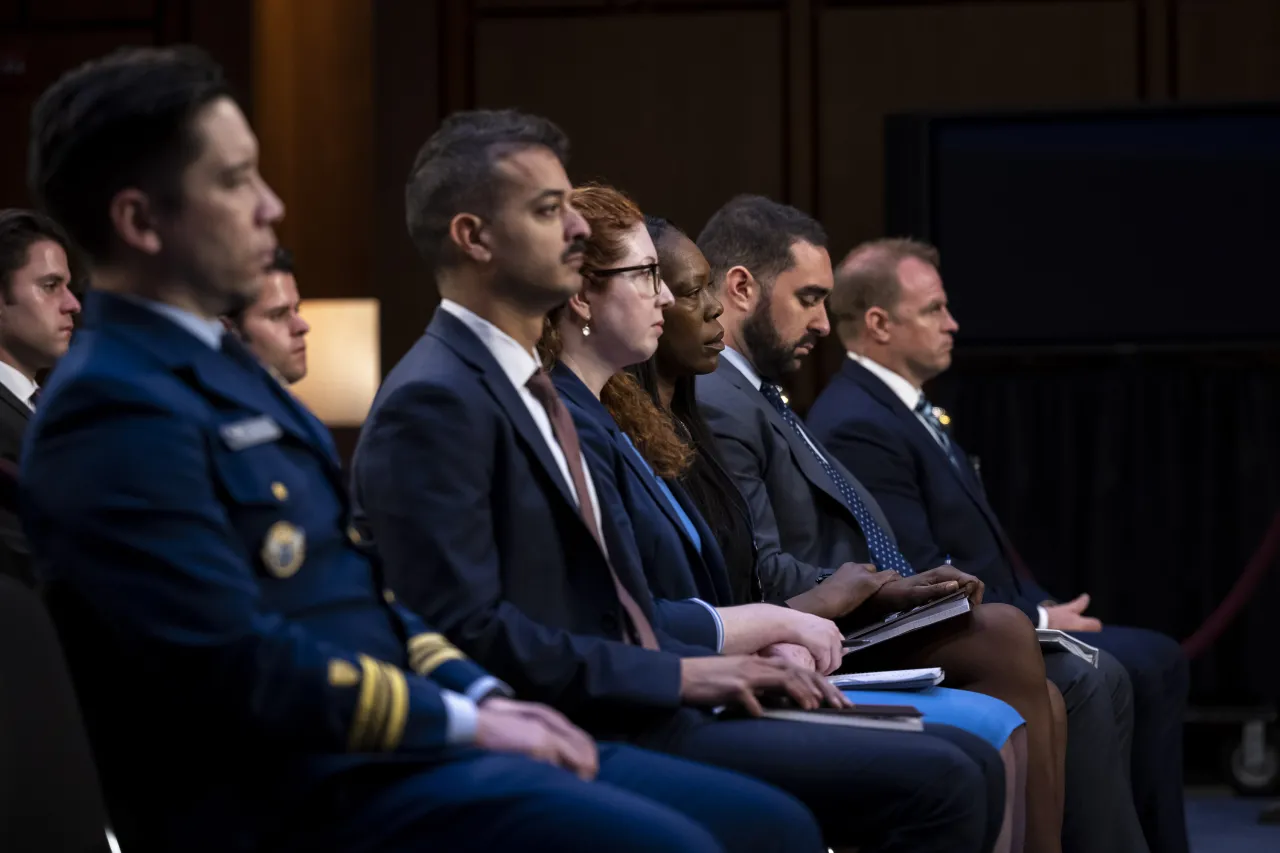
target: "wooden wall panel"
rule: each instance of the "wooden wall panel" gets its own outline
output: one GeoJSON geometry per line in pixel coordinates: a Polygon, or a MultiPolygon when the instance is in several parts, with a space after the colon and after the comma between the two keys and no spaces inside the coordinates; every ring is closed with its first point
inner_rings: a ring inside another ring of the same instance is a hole
{"type": "MultiPolygon", "coordinates": [[[[1131,102],[1139,96],[1138,10],[1134,3],[1109,0],[1082,2],[1026,2],[877,5],[824,10],[818,29],[818,212],[831,237],[834,264],[857,242],[881,236],[884,227],[883,122],[886,115],[910,111],[1073,106],[1131,102]]],[[[844,356],[832,337],[820,348],[791,388],[800,408],[806,406],[844,356]]]]}
{"type": "Polygon", "coordinates": [[[25,184],[28,128],[31,108],[45,88],[69,69],[123,46],[138,46],[189,41],[203,47],[223,64],[229,78],[240,91],[248,91],[249,70],[249,0],[217,0],[217,14],[207,13],[212,5],[201,0],[167,0],[162,7],[158,0],[32,0],[24,4],[18,0],[0,0],[0,97],[0,202],[0,206],[28,206],[31,202],[25,184]]]}
{"type": "Polygon", "coordinates": [[[343,0],[260,0],[255,4],[253,104],[264,175],[286,203],[287,212],[278,229],[281,241],[296,253],[299,282],[304,298],[332,298],[371,295],[372,224],[370,218],[373,188],[373,122],[372,6],[343,0]]]}
{"type": "Polygon", "coordinates": [[[29,19],[34,23],[80,24],[102,22],[135,22],[150,23],[157,15],[158,0],[28,0],[29,19]]]}
{"type": "Polygon", "coordinates": [[[1276,0],[1178,0],[1175,36],[1176,50],[1175,85],[1181,100],[1202,101],[1274,100],[1280,97],[1280,2],[1276,0]]]}
{"type": "Polygon", "coordinates": [[[1138,64],[1135,9],[1131,3],[1102,2],[1002,3],[829,10],[822,17],[819,40],[820,93],[818,102],[820,157],[820,211],[840,252],[858,241],[880,235],[883,224],[883,118],[888,114],[907,111],[1073,106],[1129,102],[1137,99],[1138,64]]]}
{"type": "Polygon", "coordinates": [[[784,192],[785,85],[784,14],[780,11],[663,15],[636,14],[552,19],[482,18],[476,22],[476,99],[484,107],[516,107],[551,117],[571,136],[573,149],[570,173],[575,181],[604,180],[630,192],[647,212],[665,215],[695,233],[709,215],[733,194],[752,191],[778,197],[784,192]]]}
{"type": "Polygon", "coordinates": [[[4,130],[0,135],[0,208],[13,206],[28,207],[32,202],[26,189],[26,169],[30,114],[35,102],[47,87],[68,70],[85,61],[98,57],[122,45],[144,45],[153,43],[152,31],[124,29],[104,31],[27,32],[18,34],[0,34],[0,63],[14,70],[0,78],[0,125],[4,130]]]}
{"type": "Polygon", "coordinates": [[[788,0],[475,0],[475,6],[483,14],[495,11],[508,12],[521,16],[536,15],[560,17],[593,11],[629,13],[640,11],[653,11],[695,9],[753,9],[784,6],[788,0]]]}
{"type": "Polygon", "coordinates": [[[160,40],[165,43],[188,42],[198,45],[209,53],[221,66],[234,93],[252,120],[253,114],[252,81],[253,73],[253,0],[218,0],[212,3],[202,0],[189,0],[184,4],[169,2],[162,4],[162,10],[166,15],[166,25],[177,30],[161,33],[160,40]]]}
{"type": "Polygon", "coordinates": [[[420,0],[377,0],[375,11],[374,49],[377,60],[374,88],[375,113],[374,262],[370,294],[382,299],[382,365],[388,371],[421,335],[438,300],[437,289],[408,238],[405,220],[404,185],[417,151],[436,128],[441,117],[441,65],[439,9],[420,0]]]}

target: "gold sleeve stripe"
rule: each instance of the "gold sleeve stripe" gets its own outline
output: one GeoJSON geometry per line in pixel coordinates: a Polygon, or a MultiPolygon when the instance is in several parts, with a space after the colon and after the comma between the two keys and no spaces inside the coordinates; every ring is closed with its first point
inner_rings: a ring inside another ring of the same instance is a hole
{"type": "Polygon", "coordinates": [[[404,734],[408,714],[409,702],[407,682],[404,674],[400,669],[384,664],[384,668],[387,673],[387,680],[390,686],[390,698],[388,715],[381,746],[385,751],[393,751],[399,747],[404,734]]]}
{"type": "Polygon", "coordinates": [[[390,751],[399,747],[405,731],[409,708],[409,693],[405,675],[399,668],[360,654],[359,659],[362,672],[361,688],[352,722],[348,745],[349,750],[355,752],[390,751]]]}
{"type": "Polygon", "coordinates": [[[466,659],[465,655],[439,633],[423,633],[410,638],[407,644],[410,666],[413,671],[424,676],[449,659],[466,659]]]}
{"type": "Polygon", "coordinates": [[[445,646],[451,645],[443,635],[438,633],[424,633],[413,636],[409,639],[407,645],[410,652],[419,650],[430,651],[445,646]]]}
{"type": "Polygon", "coordinates": [[[380,750],[382,739],[390,709],[391,687],[385,664],[379,661],[375,661],[378,685],[376,691],[370,725],[366,732],[364,741],[361,745],[361,750],[368,752],[380,750]]]}
{"type": "Polygon", "coordinates": [[[415,661],[414,669],[421,675],[427,676],[437,668],[450,660],[465,660],[465,656],[456,648],[450,647],[437,650],[423,659],[419,662],[415,661]]]}
{"type": "Polygon", "coordinates": [[[362,751],[373,715],[378,682],[380,680],[378,663],[366,655],[359,655],[358,659],[362,671],[361,686],[352,720],[348,746],[351,751],[362,751]]]}

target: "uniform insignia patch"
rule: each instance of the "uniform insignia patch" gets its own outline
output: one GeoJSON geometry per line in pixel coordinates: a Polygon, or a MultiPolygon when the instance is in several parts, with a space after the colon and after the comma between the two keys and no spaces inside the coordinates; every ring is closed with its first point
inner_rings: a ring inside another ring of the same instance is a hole
{"type": "Polygon", "coordinates": [[[268,530],[261,551],[261,558],[265,567],[270,574],[279,579],[286,579],[297,573],[305,558],[305,535],[297,526],[285,521],[275,522],[268,530]]]}
{"type": "Polygon", "coordinates": [[[222,439],[230,450],[237,451],[279,439],[283,433],[278,423],[271,416],[261,415],[222,425],[219,430],[222,439]]]}

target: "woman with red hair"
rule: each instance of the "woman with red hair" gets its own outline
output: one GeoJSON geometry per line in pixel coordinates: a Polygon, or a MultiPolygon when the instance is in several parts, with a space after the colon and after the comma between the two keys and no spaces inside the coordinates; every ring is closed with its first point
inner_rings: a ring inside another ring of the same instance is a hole
{"type": "MultiPolygon", "coordinates": [[[[715,536],[679,485],[679,478],[695,460],[695,451],[678,433],[675,422],[624,368],[647,362],[658,348],[664,325],[664,312],[671,312],[676,301],[663,279],[656,247],[634,202],[613,188],[592,185],[575,189],[573,203],[592,228],[583,265],[584,289],[551,317],[542,344],[544,358],[555,365],[552,377],[572,414],[595,479],[606,479],[624,504],[610,510],[627,514],[652,592],[658,598],[701,598],[723,623],[721,651],[727,654],[754,653],[788,660],[829,673],[841,665],[840,632],[832,622],[791,607],[742,599],[736,596],[715,536]]],[[[1004,755],[1008,782],[994,809],[990,838],[997,851],[1021,850],[1024,759],[1014,744],[1022,742],[1023,718],[1000,699],[964,691],[939,688],[925,693],[846,692],[857,701],[910,703],[925,713],[926,722],[952,725],[981,736],[1004,755]]],[[[868,574],[867,595],[884,579],[868,574]]]]}

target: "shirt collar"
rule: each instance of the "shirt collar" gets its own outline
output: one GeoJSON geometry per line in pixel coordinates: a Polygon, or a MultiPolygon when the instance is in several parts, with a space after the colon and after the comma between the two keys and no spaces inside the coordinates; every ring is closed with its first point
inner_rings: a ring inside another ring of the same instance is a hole
{"type": "Polygon", "coordinates": [[[444,298],[438,307],[459,320],[477,336],[498,363],[503,372],[517,389],[524,388],[530,379],[541,367],[535,351],[524,349],[517,341],[490,322],[457,303],[444,298]]]}
{"type": "Polygon", "coordinates": [[[0,360],[0,382],[16,397],[27,405],[32,406],[31,398],[39,386],[16,368],[0,360]]]}
{"type": "Polygon", "coordinates": [[[911,382],[895,372],[873,360],[854,352],[848,352],[848,357],[862,366],[886,384],[902,401],[913,412],[923,396],[922,390],[914,386],[911,382]]]}
{"type": "Polygon", "coordinates": [[[745,356],[734,348],[726,346],[721,355],[729,360],[732,365],[740,371],[758,391],[764,382],[753,366],[745,356]]]}
{"type": "Polygon", "coordinates": [[[220,320],[206,318],[172,305],[127,294],[114,294],[115,296],[152,311],[172,321],[214,350],[220,350],[225,328],[220,320]]]}

